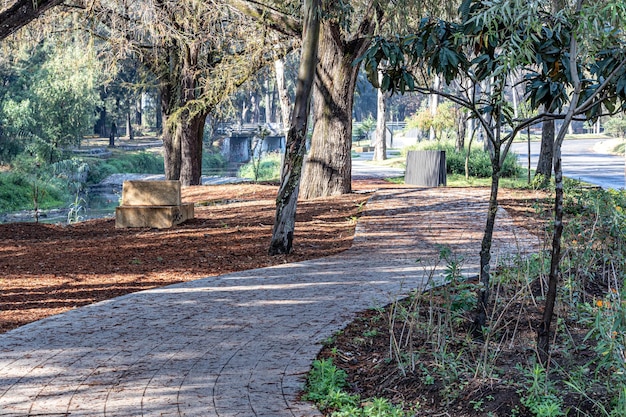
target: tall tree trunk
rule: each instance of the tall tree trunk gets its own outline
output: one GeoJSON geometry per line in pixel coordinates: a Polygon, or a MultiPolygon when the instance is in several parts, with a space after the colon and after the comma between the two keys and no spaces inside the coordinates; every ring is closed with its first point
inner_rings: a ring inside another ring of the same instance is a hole
{"type": "MultiPolygon", "coordinates": [[[[439,101],[439,96],[436,94],[431,94],[428,96],[429,102],[429,107],[430,115],[434,118],[437,113],[439,101]]],[[[435,75],[433,81],[433,90],[439,90],[440,86],[440,79],[438,75],[435,75]]],[[[433,126],[429,130],[429,140],[434,141],[436,138],[436,132],[433,126]]]]}
{"type": "Polygon", "coordinates": [[[456,131],[456,137],[455,148],[458,152],[462,152],[464,149],[467,124],[467,117],[465,112],[461,109],[456,109],[455,113],[456,131]]]}
{"type": "Polygon", "coordinates": [[[182,116],[175,133],[180,136],[181,150],[181,159],[180,180],[182,185],[201,185],[202,159],[202,140],[206,118],[206,114],[199,114],[189,117],[188,115],[182,116]]]}
{"type": "Polygon", "coordinates": [[[160,86],[159,90],[159,94],[161,106],[162,135],[164,154],[164,166],[165,178],[168,180],[177,180],[180,178],[181,158],[180,136],[176,135],[174,123],[171,116],[175,107],[174,101],[176,96],[176,86],[172,83],[168,82],[160,86]]]}
{"type": "Polygon", "coordinates": [[[275,72],[276,76],[276,84],[278,92],[281,114],[281,121],[283,126],[283,130],[286,131],[288,130],[290,122],[290,103],[288,91],[285,84],[284,65],[284,61],[281,59],[274,61],[275,72]]]}
{"type": "MultiPolygon", "coordinates": [[[[551,323],[553,316],[557,293],[557,285],[560,277],[561,247],[561,240],[563,229],[563,183],[561,153],[561,147],[566,133],[576,113],[575,107],[579,101],[581,89],[581,84],[577,70],[576,61],[578,54],[578,44],[574,36],[570,40],[570,51],[569,55],[574,91],[570,100],[570,108],[566,114],[557,136],[554,141],[554,148],[553,152],[554,158],[555,188],[554,221],[550,270],[544,310],[541,322],[537,331],[537,349],[539,360],[544,367],[548,367],[550,355],[551,323]]],[[[577,11],[580,11],[581,1],[577,5],[577,11]]]]}
{"type": "MultiPolygon", "coordinates": [[[[201,184],[202,144],[204,127],[206,119],[206,113],[202,112],[197,113],[194,109],[189,107],[184,109],[176,123],[177,124],[176,135],[180,134],[181,158],[181,170],[179,179],[184,186],[201,184]]],[[[182,80],[182,95],[183,101],[181,107],[186,106],[197,98],[196,80],[198,69],[198,58],[200,50],[200,46],[199,42],[193,42],[183,46],[182,57],[183,57],[182,80]]]]}
{"type": "Polygon", "coordinates": [[[127,113],[126,122],[126,135],[129,139],[130,140],[134,140],[134,134],[132,126],[131,118],[131,114],[132,108],[129,108],[127,113]]]}
{"type": "MultiPolygon", "coordinates": [[[[376,141],[374,145],[373,161],[382,161],[386,159],[386,112],[386,106],[387,94],[379,88],[377,91],[377,121],[375,135],[376,141]]],[[[383,75],[379,72],[379,81],[383,75]]]]}
{"type": "Polygon", "coordinates": [[[305,28],[303,36],[303,42],[293,115],[287,138],[286,153],[281,175],[281,184],[276,201],[276,216],[269,250],[269,254],[272,255],[291,252],[295,227],[295,219],[297,202],[302,166],[306,145],[307,124],[310,105],[310,99],[313,82],[315,78],[315,70],[319,40],[320,25],[319,14],[320,0],[305,1],[305,28]]]}
{"type": "Polygon", "coordinates": [[[183,185],[196,185],[201,183],[202,137],[207,112],[194,113],[192,108],[184,107],[196,98],[196,74],[199,44],[183,44],[178,52],[180,56],[173,54],[173,59],[180,63],[181,67],[180,78],[174,76],[164,82],[160,89],[161,109],[163,124],[163,133],[162,137],[164,149],[165,177],[169,180],[180,180],[183,185]],[[175,112],[176,118],[172,119],[175,112]]]}
{"type": "Polygon", "coordinates": [[[270,90],[270,86],[269,77],[267,77],[264,83],[265,90],[264,99],[264,104],[265,108],[264,119],[266,124],[270,124],[272,121],[272,101],[273,95],[270,90]]]}
{"type": "Polygon", "coordinates": [[[359,65],[353,65],[354,60],[361,55],[363,42],[352,44],[345,44],[342,39],[337,39],[342,30],[336,22],[324,20],[320,29],[319,56],[313,98],[314,126],[309,153],[304,166],[303,180],[301,194],[304,199],[351,193],[351,153],[353,99],[359,65]]]}
{"type": "Polygon", "coordinates": [[[535,178],[541,178],[541,185],[544,186],[548,184],[551,177],[552,169],[555,132],[555,121],[553,120],[543,121],[542,133],[539,157],[535,174],[535,178]]]}

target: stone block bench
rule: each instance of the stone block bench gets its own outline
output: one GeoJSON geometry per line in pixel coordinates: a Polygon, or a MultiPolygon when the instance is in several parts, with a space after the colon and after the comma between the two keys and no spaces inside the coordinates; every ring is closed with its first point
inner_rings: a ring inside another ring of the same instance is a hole
{"type": "Polygon", "coordinates": [[[158,228],[170,228],[194,217],[194,203],[182,203],[181,198],[181,185],[179,181],[144,181],[134,180],[123,182],[122,193],[122,204],[116,208],[116,228],[139,228],[143,227],[158,228]]]}

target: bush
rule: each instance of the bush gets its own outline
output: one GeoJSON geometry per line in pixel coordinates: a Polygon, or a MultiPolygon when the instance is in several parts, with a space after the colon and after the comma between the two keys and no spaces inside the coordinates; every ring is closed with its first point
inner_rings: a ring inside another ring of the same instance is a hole
{"type": "Polygon", "coordinates": [[[210,152],[204,151],[202,158],[202,175],[217,175],[221,174],[226,167],[228,163],[221,153],[210,152]]]}
{"type": "MultiPolygon", "coordinates": [[[[32,189],[33,183],[26,175],[15,173],[0,173],[0,212],[4,213],[8,212],[33,209],[33,193],[32,189]]],[[[63,188],[59,182],[52,180],[46,182],[41,182],[38,184],[41,190],[40,195],[39,207],[44,209],[62,206],[67,196],[63,193],[63,188]]]]}
{"type": "Polygon", "coordinates": [[[115,157],[107,159],[93,159],[89,162],[89,174],[87,178],[87,183],[99,183],[111,174],[122,173],[155,174],[164,174],[164,161],[162,156],[157,154],[146,152],[131,153],[121,154],[115,157]]]}
{"type": "Polygon", "coordinates": [[[250,162],[242,166],[239,171],[239,177],[245,178],[249,178],[256,181],[275,181],[280,179],[281,158],[279,153],[272,153],[264,156],[259,160],[254,159],[250,162]]]}
{"type": "MultiPolygon", "coordinates": [[[[447,173],[465,175],[465,163],[466,151],[458,152],[452,142],[422,142],[403,149],[403,155],[412,150],[444,150],[446,154],[447,173]]],[[[491,177],[492,172],[490,156],[488,152],[479,147],[475,146],[471,151],[469,161],[469,175],[474,177],[483,178],[487,178],[491,177]]],[[[519,166],[517,162],[517,158],[515,154],[509,153],[505,159],[502,171],[502,177],[516,177],[519,172],[519,166]]]]}

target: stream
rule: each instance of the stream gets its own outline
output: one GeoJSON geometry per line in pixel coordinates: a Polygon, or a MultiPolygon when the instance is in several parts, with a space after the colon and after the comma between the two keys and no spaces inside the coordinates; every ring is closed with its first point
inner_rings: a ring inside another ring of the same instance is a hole
{"type": "MultiPolygon", "coordinates": [[[[143,174],[113,174],[98,184],[88,186],[79,210],[73,218],[77,221],[82,221],[99,218],[113,218],[115,214],[115,208],[120,204],[123,182],[127,180],[163,180],[165,175],[143,174]]],[[[39,211],[39,222],[51,224],[68,224],[68,217],[70,217],[70,208],[57,208],[39,211]]],[[[29,222],[35,222],[35,213],[33,209],[8,213],[0,213],[0,223],[29,222]]],[[[203,176],[202,181],[203,185],[214,185],[238,183],[248,181],[247,179],[235,177],[203,176]]]]}

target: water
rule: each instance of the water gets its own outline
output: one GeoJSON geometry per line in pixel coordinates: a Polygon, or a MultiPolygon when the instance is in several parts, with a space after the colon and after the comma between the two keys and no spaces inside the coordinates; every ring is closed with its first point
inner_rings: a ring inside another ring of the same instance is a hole
{"type": "MultiPolygon", "coordinates": [[[[78,213],[78,220],[83,221],[98,218],[113,218],[115,214],[115,207],[119,206],[121,199],[122,185],[125,180],[164,180],[164,175],[142,174],[113,174],[98,184],[89,186],[86,195],[81,203],[81,208],[78,213]]],[[[58,224],[68,224],[69,206],[68,208],[40,211],[39,223],[58,224]]],[[[28,210],[0,215],[0,223],[23,222],[35,222],[34,211],[28,210]]],[[[246,182],[250,180],[236,177],[202,176],[202,185],[214,185],[246,182]]]]}

